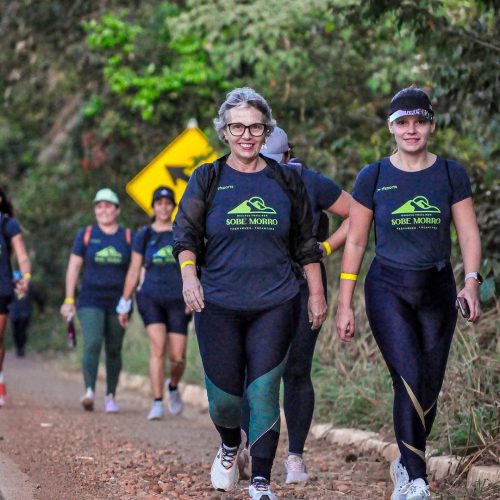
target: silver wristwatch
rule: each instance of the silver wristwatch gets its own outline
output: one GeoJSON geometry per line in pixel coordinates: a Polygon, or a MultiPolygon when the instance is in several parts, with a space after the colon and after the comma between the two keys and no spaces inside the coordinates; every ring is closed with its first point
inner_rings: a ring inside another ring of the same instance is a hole
{"type": "Polygon", "coordinates": [[[471,278],[475,279],[479,284],[480,286],[483,282],[483,279],[479,272],[470,272],[465,275],[464,282],[471,278]]]}

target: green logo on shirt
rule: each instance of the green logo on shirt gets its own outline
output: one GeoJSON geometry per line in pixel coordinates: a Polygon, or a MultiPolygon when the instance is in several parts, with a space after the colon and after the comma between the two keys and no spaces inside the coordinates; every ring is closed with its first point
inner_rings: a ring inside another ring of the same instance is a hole
{"type": "Polygon", "coordinates": [[[153,254],[152,260],[153,264],[160,265],[170,264],[176,262],[175,258],[173,254],[173,248],[171,245],[167,245],[159,250],[153,254]]]}
{"type": "Polygon", "coordinates": [[[122,254],[116,250],[113,246],[109,246],[97,252],[96,252],[94,260],[96,263],[103,264],[122,264],[122,254]]]}
{"type": "Polygon", "coordinates": [[[419,195],[412,199],[407,202],[397,209],[392,212],[392,214],[406,214],[422,212],[425,213],[441,213],[441,210],[437,206],[430,205],[429,200],[425,196],[419,195]]]}
{"type": "Polygon", "coordinates": [[[441,210],[437,206],[431,205],[427,197],[420,195],[408,201],[392,212],[392,215],[397,215],[391,219],[391,226],[397,226],[397,230],[431,229],[437,229],[441,221],[440,217],[436,216],[436,214],[441,214],[441,210]]]}
{"type": "Polygon", "coordinates": [[[277,213],[275,209],[267,205],[261,197],[254,196],[244,201],[228,212],[228,215],[233,215],[233,217],[226,219],[226,225],[231,226],[230,230],[239,229],[274,230],[274,227],[278,225],[278,219],[270,216],[277,213]]]}
{"type": "Polygon", "coordinates": [[[276,214],[276,211],[271,207],[266,206],[264,201],[261,197],[255,196],[241,203],[236,207],[228,212],[228,214],[276,214]]]}

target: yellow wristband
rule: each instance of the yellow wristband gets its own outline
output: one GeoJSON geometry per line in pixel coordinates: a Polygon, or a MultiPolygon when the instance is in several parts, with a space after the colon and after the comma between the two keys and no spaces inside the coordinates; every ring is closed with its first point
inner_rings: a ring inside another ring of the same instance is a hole
{"type": "Polygon", "coordinates": [[[183,262],[180,265],[181,270],[185,267],[189,265],[193,265],[194,266],[196,265],[194,261],[192,260],[187,260],[183,262]]]}
{"type": "Polygon", "coordinates": [[[326,253],[327,256],[331,255],[332,251],[332,249],[329,243],[326,240],[322,242],[322,243],[325,249],[326,253]]]}
{"type": "Polygon", "coordinates": [[[64,303],[67,304],[73,304],[75,303],[75,299],[71,297],[67,297],[64,299],[64,303]]]}
{"type": "Polygon", "coordinates": [[[347,280],[356,281],[358,277],[358,275],[357,274],[345,273],[342,272],[340,275],[340,279],[343,280],[347,280]]]}
{"type": "Polygon", "coordinates": [[[26,280],[30,280],[32,276],[31,273],[27,272],[23,274],[23,278],[26,280]]]}

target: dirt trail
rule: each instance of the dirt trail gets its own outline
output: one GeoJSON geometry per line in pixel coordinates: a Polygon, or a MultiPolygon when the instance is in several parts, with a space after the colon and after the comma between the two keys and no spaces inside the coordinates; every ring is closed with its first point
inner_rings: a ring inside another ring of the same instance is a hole
{"type": "MultiPolygon", "coordinates": [[[[88,413],[82,411],[78,403],[82,388],[80,379],[61,372],[51,363],[33,355],[21,360],[8,355],[5,368],[9,397],[7,405],[0,410],[0,451],[16,463],[35,485],[34,497],[41,500],[150,499],[162,498],[172,499],[203,498],[232,500],[247,499],[246,482],[240,482],[240,488],[229,494],[221,494],[211,488],[209,476],[210,466],[218,444],[218,438],[207,415],[188,407],[181,417],[169,417],[159,422],[148,422],[145,418],[150,401],[133,391],[119,391],[118,400],[123,411],[116,415],[105,415],[102,408],[102,382],[98,387],[96,411],[88,413]]],[[[325,442],[308,441],[307,459],[311,480],[306,487],[284,486],[283,462],[287,441],[284,433],[273,473],[273,488],[281,499],[381,499],[390,497],[390,483],[386,464],[371,456],[358,456],[352,449],[335,449],[325,442]]]]}

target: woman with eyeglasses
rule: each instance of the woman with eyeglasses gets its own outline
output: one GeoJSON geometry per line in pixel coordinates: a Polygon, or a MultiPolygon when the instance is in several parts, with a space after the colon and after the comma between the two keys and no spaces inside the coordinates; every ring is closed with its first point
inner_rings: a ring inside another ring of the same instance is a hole
{"type": "Polygon", "coordinates": [[[251,446],[252,472],[249,492],[252,499],[276,499],[270,488],[270,477],[279,437],[279,386],[292,336],[297,326],[299,307],[299,286],[292,270],[292,259],[303,267],[309,287],[309,318],[313,331],[323,323],[327,311],[319,264],[322,254],[313,235],[312,218],[305,188],[297,172],[261,155],[261,147],[275,127],[270,108],[263,97],[250,88],[238,88],[229,93],[214,122],[219,138],[230,147],[230,152],[213,163],[202,165],[193,173],[181,202],[174,224],[174,250],[181,267],[184,301],[195,313],[195,325],[205,373],[210,415],[220,435],[221,443],[211,469],[211,480],[215,490],[232,491],[239,478],[239,467],[245,466],[241,434],[241,402],[245,381],[250,407],[249,441],[251,446]]]}

